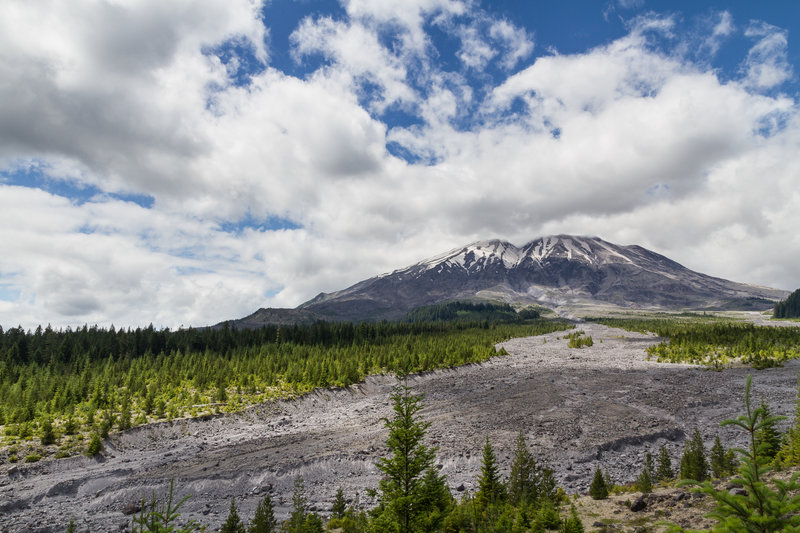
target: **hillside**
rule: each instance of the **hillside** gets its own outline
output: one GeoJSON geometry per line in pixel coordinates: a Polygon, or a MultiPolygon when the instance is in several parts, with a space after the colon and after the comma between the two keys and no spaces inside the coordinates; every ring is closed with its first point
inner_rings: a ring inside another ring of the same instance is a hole
{"type": "Polygon", "coordinates": [[[330,293],[322,293],[295,309],[263,309],[235,323],[241,327],[250,327],[265,323],[324,320],[393,320],[420,306],[461,299],[481,299],[505,302],[516,306],[541,305],[558,310],[562,315],[571,315],[581,308],[672,310],[766,310],[787,295],[787,291],[733,282],[693,271],[666,257],[638,246],[620,246],[595,237],[558,235],[539,238],[519,247],[502,240],[479,241],[385,274],[364,280],[348,288],[330,293]]]}

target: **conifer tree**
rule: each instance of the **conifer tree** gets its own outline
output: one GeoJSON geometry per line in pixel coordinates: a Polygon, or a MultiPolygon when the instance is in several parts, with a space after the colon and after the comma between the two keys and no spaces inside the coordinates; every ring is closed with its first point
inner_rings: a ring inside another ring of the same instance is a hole
{"type": "Polygon", "coordinates": [[[274,508],[269,493],[260,502],[256,509],[254,517],[248,528],[248,533],[275,533],[277,530],[277,521],[274,515],[274,508]]]}
{"type": "Polygon", "coordinates": [[[87,449],[86,455],[92,457],[100,453],[103,449],[102,439],[98,433],[93,433],[88,444],[87,449]]]}
{"type": "Polygon", "coordinates": [[[777,455],[780,450],[782,442],[780,433],[777,428],[776,420],[768,406],[762,399],[759,407],[762,413],[762,424],[756,434],[756,446],[760,454],[769,462],[777,455]]]}
{"type": "Polygon", "coordinates": [[[656,469],[654,478],[655,482],[660,482],[671,481],[674,477],[674,473],[670,456],[666,446],[662,445],[659,450],[658,459],[658,464],[656,469]]]}
{"type": "Polygon", "coordinates": [[[680,475],[681,479],[691,480],[700,482],[704,481],[708,478],[709,470],[708,462],[706,458],[706,450],[703,443],[702,437],[697,426],[695,428],[692,439],[687,442],[685,450],[681,460],[680,469],[680,475]]]}
{"type": "Polygon", "coordinates": [[[229,514],[221,529],[221,533],[246,533],[245,527],[240,518],[235,503],[235,499],[232,497],[229,514]]]}
{"type": "Polygon", "coordinates": [[[711,449],[710,454],[710,467],[712,476],[716,478],[720,478],[734,473],[735,465],[730,463],[735,460],[735,457],[732,457],[732,450],[728,450],[726,451],[720,440],[719,436],[716,436],[714,444],[711,449]]]}
{"type": "Polygon", "coordinates": [[[287,524],[287,529],[289,533],[304,533],[304,526],[308,511],[308,503],[305,491],[304,481],[301,475],[297,475],[294,482],[294,489],[292,499],[293,505],[293,509],[287,524]]]}
{"type": "Polygon", "coordinates": [[[645,494],[652,492],[652,478],[650,473],[652,469],[649,469],[646,464],[638,477],[636,481],[636,489],[641,492],[645,494]]]}
{"type": "Polygon", "coordinates": [[[416,530],[416,523],[421,518],[420,505],[422,480],[425,473],[432,465],[436,450],[421,443],[429,424],[420,420],[417,414],[421,409],[422,395],[412,395],[409,388],[403,384],[391,396],[395,414],[393,419],[384,419],[385,426],[390,430],[387,443],[391,456],[379,459],[378,467],[385,476],[379,483],[381,493],[380,512],[385,515],[383,519],[390,523],[397,523],[399,533],[409,533],[416,530]]]}
{"type": "Polygon", "coordinates": [[[42,445],[46,446],[55,443],[56,437],[53,428],[52,421],[49,417],[45,417],[42,423],[40,440],[42,445]]]}
{"type": "Polygon", "coordinates": [[[539,497],[538,493],[537,466],[532,456],[527,447],[523,433],[519,432],[517,439],[516,448],[514,458],[512,462],[508,483],[508,490],[509,500],[512,505],[527,504],[535,500],[539,497]]]}
{"type": "Polygon", "coordinates": [[[763,464],[764,456],[759,452],[756,435],[765,423],[777,423],[780,417],[770,416],[771,420],[764,418],[764,413],[760,407],[753,409],[750,402],[751,376],[748,376],[745,389],[745,413],[736,418],[723,421],[721,425],[735,425],[747,432],[749,439],[749,450],[737,450],[741,457],[738,475],[732,481],[741,484],[746,494],[732,494],[725,490],[717,490],[709,480],[697,490],[711,496],[716,502],[716,508],[706,516],[718,520],[718,526],[715,531],[771,532],[800,531],[800,484],[798,480],[800,473],[796,473],[787,481],[776,479],[772,480],[775,491],[762,478],[770,469],[763,464]]]}
{"type": "Polygon", "coordinates": [[[331,513],[331,517],[339,519],[344,518],[347,507],[342,487],[340,486],[337,491],[334,502],[332,506],[331,513]]]}
{"type": "Polygon", "coordinates": [[[608,489],[604,475],[599,466],[596,469],[592,483],[590,484],[589,491],[591,497],[595,500],[600,500],[608,498],[608,489]]]}
{"type": "Polygon", "coordinates": [[[483,454],[481,470],[478,481],[478,491],[476,494],[476,501],[482,506],[493,505],[502,502],[505,496],[505,488],[501,479],[496,457],[487,435],[483,450],[483,454]]]}

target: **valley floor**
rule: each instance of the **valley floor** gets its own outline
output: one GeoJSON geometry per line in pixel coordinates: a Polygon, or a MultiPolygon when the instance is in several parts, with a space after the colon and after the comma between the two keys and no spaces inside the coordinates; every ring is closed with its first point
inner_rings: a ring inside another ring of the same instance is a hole
{"type": "MultiPolygon", "coordinates": [[[[439,447],[437,459],[455,497],[475,488],[484,441],[488,434],[500,461],[507,470],[517,434],[522,430],[536,458],[552,467],[561,486],[569,493],[586,493],[593,471],[599,464],[617,482],[632,481],[641,470],[646,453],[666,444],[677,466],[685,436],[699,426],[709,448],[717,433],[728,446],[741,436],[717,423],[742,411],[745,376],[753,372],[754,399],[764,398],[775,414],[793,414],[800,360],[791,361],[781,368],[758,371],[738,367],[719,372],[683,365],[660,364],[647,361],[643,348],[661,339],[587,323],[577,326],[594,339],[593,347],[569,349],[563,332],[509,341],[501,345],[511,354],[482,364],[410,377],[407,383],[425,396],[423,418],[431,423],[427,441],[439,447]]],[[[349,389],[318,391],[296,401],[265,404],[238,414],[204,420],[185,420],[140,427],[110,438],[102,459],[79,457],[38,463],[0,466],[0,531],[63,531],[72,517],[82,531],[118,531],[131,520],[122,510],[155,492],[161,496],[174,478],[176,496],[193,495],[181,509],[183,518],[194,518],[214,531],[226,518],[231,498],[235,496],[241,517],[249,521],[265,492],[270,491],[280,520],[288,515],[295,476],[302,474],[312,509],[326,515],[339,485],[351,500],[358,490],[364,507],[373,503],[363,490],[378,487],[377,459],[382,455],[387,433],[381,418],[392,416],[388,395],[397,382],[391,376],[375,376],[349,389]]]]}

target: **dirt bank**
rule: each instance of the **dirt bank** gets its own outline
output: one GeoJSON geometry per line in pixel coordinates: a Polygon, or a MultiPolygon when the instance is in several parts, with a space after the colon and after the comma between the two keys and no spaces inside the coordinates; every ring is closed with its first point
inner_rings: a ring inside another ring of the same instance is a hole
{"type": "MultiPolygon", "coordinates": [[[[386,433],[381,417],[392,416],[388,397],[396,381],[390,376],[377,376],[349,389],[316,392],[302,399],[259,406],[239,415],[154,425],[135,429],[109,439],[104,457],[98,460],[82,457],[0,468],[0,531],[63,531],[72,516],[81,530],[118,531],[131,523],[122,510],[155,492],[162,494],[174,477],[177,496],[192,495],[182,509],[183,518],[193,518],[215,530],[226,517],[231,497],[236,497],[241,516],[249,520],[263,494],[271,491],[280,519],[288,514],[294,477],[302,474],[312,507],[326,515],[339,485],[351,499],[358,490],[364,506],[372,503],[363,490],[377,487],[379,477],[375,464],[383,452],[386,433]]],[[[644,454],[666,444],[677,464],[685,435],[698,425],[710,446],[716,433],[729,442],[737,433],[718,428],[718,422],[741,411],[744,380],[751,369],[738,368],[717,372],[681,365],[664,365],[646,361],[644,348],[659,338],[583,323],[579,327],[594,338],[594,347],[570,350],[560,333],[509,341],[502,345],[511,354],[482,364],[411,377],[408,384],[425,396],[424,418],[430,422],[429,443],[439,446],[438,461],[455,495],[475,487],[484,439],[489,434],[499,458],[510,458],[517,433],[523,431],[536,455],[554,469],[558,479],[569,492],[585,491],[598,463],[617,480],[632,480],[642,468],[644,454]]],[[[782,368],[759,371],[754,374],[754,398],[764,397],[776,414],[792,415],[797,382],[798,360],[782,368]]]]}

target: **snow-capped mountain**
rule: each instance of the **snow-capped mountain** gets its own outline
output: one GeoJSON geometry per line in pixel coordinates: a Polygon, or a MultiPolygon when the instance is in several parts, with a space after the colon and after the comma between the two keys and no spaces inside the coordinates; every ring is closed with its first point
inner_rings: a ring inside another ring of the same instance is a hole
{"type": "Polygon", "coordinates": [[[787,291],[737,283],[695,272],[663,256],[638,246],[619,246],[595,237],[559,235],[539,238],[521,247],[499,240],[478,241],[390,273],[365,280],[338,292],[321,294],[294,310],[330,320],[394,319],[417,307],[457,299],[486,299],[504,301],[516,305],[540,304],[568,313],[577,307],[596,305],[651,309],[769,308],[773,302],[786,297],[787,291]]]}

